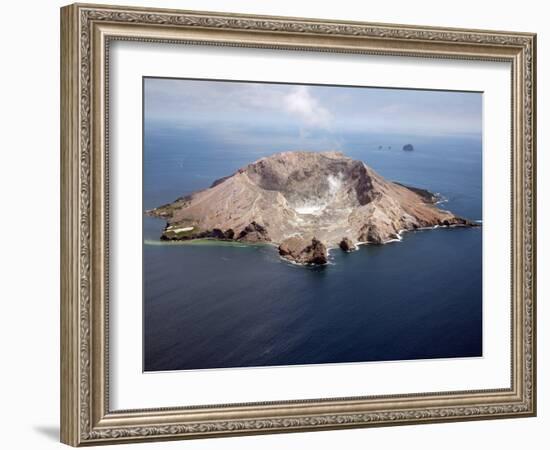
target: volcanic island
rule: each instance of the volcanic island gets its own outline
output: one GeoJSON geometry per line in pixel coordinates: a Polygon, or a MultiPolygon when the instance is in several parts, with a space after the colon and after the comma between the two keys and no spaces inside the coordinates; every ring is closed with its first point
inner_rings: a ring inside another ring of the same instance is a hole
{"type": "Polygon", "coordinates": [[[440,227],[475,227],[479,224],[437,207],[438,196],[426,190],[386,180],[363,162],[350,158],[339,152],[314,152],[297,151],[279,153],[260,159],[238,170],[233,174],[214,181],[210,187],[179,198],[171,203],[146,211],[148,215],[164,219],[167,223],[159,239],[167,241],[185,241],[199,239],[210,239],[248,243],[269,243],[277,246],[280,255],[288,261],[305,265],[322,265],[328,262],[328,248],[338,248],[347,252],[355,250],[359,244],[384,244],[401,239],[401,232],[440,227]]]}

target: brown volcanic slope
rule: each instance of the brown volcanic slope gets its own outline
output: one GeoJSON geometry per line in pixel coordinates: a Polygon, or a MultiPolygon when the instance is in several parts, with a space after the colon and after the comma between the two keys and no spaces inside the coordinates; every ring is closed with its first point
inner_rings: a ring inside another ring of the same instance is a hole
{"type": "MultiPolygon", "coordinates": [[[[202,238],[231,239],[251,242],[266,241],[279,245],[292,238],[292,248],[300,241],[310,246],[314,238],[316,254],[315,261],[319,262],[319,251],[326,253],[320,246],[336,247],[346,238],[347,244],[361,242],[382,244],[397,238],[400,231],[435,226],[475,226],[476,224],[435,207],[436,197],[427,191],[387,181],[362,162],[351,159],[338,152],[285,152],[263,158],[239,170],[234,174],[216,181],[209,188],[178,199],[172,203],[150,210],[148,214],[166,219],[168,224],[161,238],[168,240],[184,240],[202,238]]],[[[308,263],[308,256],[284,253],[285,258],[308,263]]]]}

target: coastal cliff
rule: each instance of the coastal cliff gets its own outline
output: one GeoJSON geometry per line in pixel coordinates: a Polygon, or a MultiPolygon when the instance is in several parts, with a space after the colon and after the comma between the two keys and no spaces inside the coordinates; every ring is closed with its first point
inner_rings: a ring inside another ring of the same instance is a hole
{"type": "Polygon", "coordinates": [[[345,251],[352,251],[358,243],[383,244],[400,238],[400,232],[432,227],[477,226],[477,224],[436,207],[437,197],[428,191],[386,180],[361,161],[354,160],[339,152],[284,152],[260,159],[240,169],[231,175],[215,181],[209,188],[178,199],[173,202],[148,211],[149,215],[165,219],[167,224],[160,239],[167,240],[216,239],[255,243],[269,242],[279,246],[279,252],[282,257],[301,264],[323,264],[327,262],[327,248],[339,247],[345,251]]]}

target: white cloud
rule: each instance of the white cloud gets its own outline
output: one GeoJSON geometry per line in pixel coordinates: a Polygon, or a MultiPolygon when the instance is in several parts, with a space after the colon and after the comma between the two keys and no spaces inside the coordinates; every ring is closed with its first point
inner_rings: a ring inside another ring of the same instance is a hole
{"type": "Polygon", "coordinates": [[[427,135],[445,135],[475,133],[481,133],[481,94],[440,91],[423,91],[391,89],[350,88],[262,83],[161,79],[147,78],[145,86],[145,99],[146,119],[158,123],[166,122],[190,129],[198,126],[221,127],[241,127],[249,132],[252,125],[266,130],[273,126],[280,131],[284,129],[293,133],[298,129],[300,139],[305,140],[324,131],[328,132],[334,138],[339,134],[364,132],[427,135]]]}
{"type": "Polygon", "coordinates": [[[283,98],[283,104],[286,111],[304,122],[305,126],[328,129],[332,120],[332,116],[328,109],[322,106],[318,100],[312,96],[308,87],[304,86],[296,86],[287,94],[283,98]]]}

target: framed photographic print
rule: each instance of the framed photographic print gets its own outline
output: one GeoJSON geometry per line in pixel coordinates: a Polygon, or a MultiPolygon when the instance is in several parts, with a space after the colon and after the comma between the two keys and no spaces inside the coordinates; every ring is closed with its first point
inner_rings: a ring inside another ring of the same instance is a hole
{"type": "Polygon", "coordinates": [[[142,441],[531,416],[536,415],[535,256],[536,35],[528,33],[458,29],[76,4],[61,9],[62,169],[61,440],[72,446],[142,441]]]}

